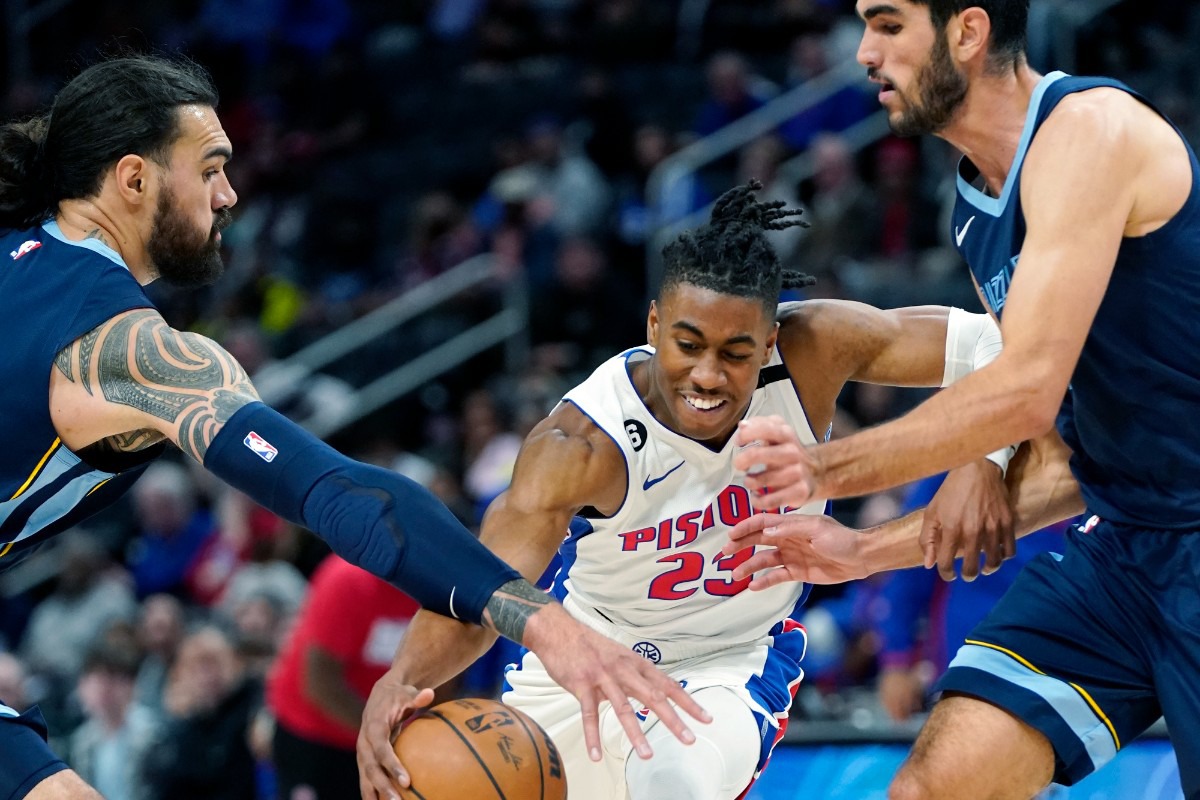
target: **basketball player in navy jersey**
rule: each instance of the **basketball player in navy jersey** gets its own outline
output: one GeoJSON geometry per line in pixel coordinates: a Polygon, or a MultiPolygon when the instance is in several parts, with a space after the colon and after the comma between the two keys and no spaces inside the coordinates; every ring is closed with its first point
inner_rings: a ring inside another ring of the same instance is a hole
{"type": "MultiPolygon", "coordinates": [[[[999,331],[988,316],[938,307],[881,310],[848,301],[808,301],[777,308],[781,285],[804,285],[806,277],[783,271],[764,231],[795,225],[794,212],[754,200],[755,182],[728,192],[717,201],[709,224],[683,235],[664,250],[665,278],[647,319],[648,346],[633,348],[605,362],[528,435],[516,462],[511,487],[487,510],[482,540],[529,577],[542,574],[557,549],[564,559],[553,586],[567,610],[586,624],[660,664],[714,715],[691,748],[676,748],[650,714],[642,714],[658,756],[648,762],[630,758],[631,747],[605,707],[601,716],[602,742],[585,740],[579,708],[531,653],[505,675],[511,688],[502,698],[536,719],[553,738],[562,757],[572,798],[580,800],[729,800],[744,795],[783,733],[793,692],[800,680],[804,633],[787,619],[808,592],[793,582],[759,593],[745,591],[749,578],[733,579],[733,571],[753,550],[722,556],[727,531],[753,509],[734,462],[737,421],[757,414],[779,414],[810,443],[826,437],[842,386],[851,380],[900,385],[944,386],[999,352],[999,331]]],[[[407,696],[395,686],[440,684],[471,663],[491,642],[487,632],[422,612],[412,623],[387,679],[379,681],[367,704],[359,747],[360,765],[395,762],[387,734],[407,696]]],[[[1010,509],[998,469],[983,460],[964,468],[983,517],[1002,527],[1010,509]]],[[[790,515],[821,515],[826,504],[819,499],[787,510],[790,515]]]]}
{"type": "MultiPolygon", "coordinates": [[[[1034,440],[1053,461],[1069,451],[1071,479],[1039,487],[1045,505],[1064,517],[1087,510],[1061,557],[1044,555],[1027,565],[1011,590],[966,642],[940,683],[944,694],[891,787],[892,798],[1029,798],[1052,781],[1071,784],[1100,767],[1162,714],[1171,733],[1186,796],[1200,798],[1200,479],[1200,171],[1195,154],[1172,123],[1128,87],[1112,80],[1035,73],[1024,55],[1028,0],[857,0],[866,27],[858,53],[897,133],[934,133],[962,150],[953,234],[987,305],[1001,321],[1005,348],[996,361],[936,395],[902,418],[835,442],[806,448],[779,420],[752,420],[739,433],[740,442],[759,442],[739,462],[763,467],[751,480],[762,508],[867,493],[956,466],[1006,442],[1034,440]]],[[[834,535],[825,523],[803,526],[777,518],[743,523],[728,550],[768,541],[782,549],[743,565],[745,572],[775,565],[780,571],[760,576],[760,587],[838,566],[849,576],[902,563],[906,557],[856,562],[850,537],[834,535]]],[[[924,536],[926,564],[958,549],[932,531],[924,536]]],[[[919,525],[906,524],[874,537],[921,537],[919,525]]]]}
{"type": "MultiPolygon", "coordinates": [[[[0,127],[0,338],[6,349],[0,369],[0,570],[18,563],[42,542],[114,500],[168,442],[269,509],[322,535],[339,555],[400,587],[431,609],[492,628],[541,652],[586,705],[636,695],[665,716],[675,734],[692,739],[666,698],[700,719],[707,716],[685,692],[644,660],[581,625],[478,543],[430,494],[401,476],[347,459],[260,402],[244,371],[231,356],[206,337],[170,329],[140,288],[159,276],[186,287],[211,282],[221,273],[220,237],[237,197],[223,169],[233,152],[216,114],[217,95],[203,70],[188,62],[129,57],[100,63],[84,71],[59,92],[48,115],[0,127]]],[[[36,709],[22,714],[0,703],[0,797],[45,799],[100,797],[53,755],[44,740],[46,726],[36,709]]],[[[621,719],[641,747],[647,748],[632,710],[621,719]]]]}

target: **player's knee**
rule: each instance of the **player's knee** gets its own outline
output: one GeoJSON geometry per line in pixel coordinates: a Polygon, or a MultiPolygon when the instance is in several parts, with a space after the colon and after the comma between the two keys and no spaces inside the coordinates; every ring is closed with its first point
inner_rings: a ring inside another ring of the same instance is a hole
{"type": "Polygon", "coordinates": [[[727,800],[721,796],[722,787],[723,757],[709,742],[698,741],[687,749],[695,751],[696,759],[689,758],[685,760],[657,754],[649,760],[642,760],[632,755],[626,767],[627,786],[630,800],[727,800]]]}
{"type": "Polygon", "coordinates": [[[742,792],[750,782],[759,757],[759,738],[755,719],[748,706],[733,692],[723,687],[709,687],[695,693],[696,700],[714,717],[710,725],[693,727],[698,740],[690,746],[682,745],[664,725],[657,725],[648,732],[648,739],[655,752],[654,758],[643,761],[632,754],[626,764],[626,777],[630,800],[729,800],[742,792]]]}

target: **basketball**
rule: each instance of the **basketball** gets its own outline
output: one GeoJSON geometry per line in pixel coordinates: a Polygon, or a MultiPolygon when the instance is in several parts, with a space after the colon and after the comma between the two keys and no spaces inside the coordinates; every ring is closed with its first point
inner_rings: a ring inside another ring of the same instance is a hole
{"type": "Polygon", "coordinates": [[[424,712],[404,726],[394,745],[396,753],[410,775],[412,785],[400,795],[417,800],[563,800],[567,794],[565,776],[558,751],[544,730],[522,712],[494,700],[466,698],[443,703],[424,712]]]}

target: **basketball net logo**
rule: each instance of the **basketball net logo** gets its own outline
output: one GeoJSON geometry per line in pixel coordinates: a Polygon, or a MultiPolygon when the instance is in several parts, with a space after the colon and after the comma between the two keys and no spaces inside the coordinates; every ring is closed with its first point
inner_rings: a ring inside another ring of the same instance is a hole
{"type": "Polygon", "coordinates": [[[495,711],[468,718],[465,722],[468,729],[473,733],[478,733],[501,727],[514,725],[515,721],[510,714],[500,711],[495,711]]]}

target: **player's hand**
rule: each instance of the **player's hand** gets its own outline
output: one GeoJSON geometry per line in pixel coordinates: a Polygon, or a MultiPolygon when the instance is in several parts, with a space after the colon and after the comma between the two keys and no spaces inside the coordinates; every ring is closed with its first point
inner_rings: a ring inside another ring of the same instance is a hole
{"type": "Polygon", "coordinates": [[[925,688],[915,670],[910,668],[889,667],[881,670],[878,680],[878,694],[881,705],[891,719],[897,722],[905,722],[915,713],[923,708],[925,688]]]}
{"type": "Polygon", "coordinates": [[[408,788],[411,778],[393,750],[393,742],[402,722],[418,709],[429,706],[435,696],[432,688],[419,689],[403,682],[390,670],[373,685],[365,707],[356,746],[361,796],[365,800],[390,799],[400,797],[395,787],[408,788]]]}
{"type": "Polygon", "coordinates": [[[790,580],[818,584],[835,584],[866,577],[870,573],[860,553],[861,532],[843,526],[830,517],[819,515],[795,514],[755,514],[739,523],[728,532],[729,540],[722,549],[727,556],[749,547],[766,546],[734,569],[733,578],[739,580],[755,575],[748,588],[761,590],[790,580]]]}
{"type": "Polygon", "coordinates": [[[631,697],[654,713],[680,741],[690,745],[696,738],[680,717],[672,703],[697,720],[708,724],[712,718],[682,687],[642,656],[588,628],[573,618],[559,605],[555,603],[546,606],[529,619],[524,643],[539,656],[550,677],[580,701],[586,748],[592,761],[599,761],[602,757],[599,727],[599,704],[605,700],[609,702],[639,756],[648,759],[652,752],[630,702],[631,697]]]}
{"type": "Polygon", "coordinates": [[[821,470],[812,449],[802,444],[794,430],[782,417],[776,416],[752,417],[740,422],[735,436],[737,445],[743,448],[734,458],[734,467],[747,474],[743,484],[751,491],[752,504],[759,510],[779,509],[784,507],[799,508],[817,495],[821,470]]]}
{"type": "Polygon", "coordinates": [[[926,569],[936,566],[942,578],[947,581],[955,580],[955,558],[962,557],[961,573],[964,580],[972,582],[980,573],[980,556],[984,555],[983,574],[993,573],[1016,552],[1014,520],[1007,489],[1001,472],[993,462],[982,459],[951,471],[925,511],[920,540],[926,569]]]}

